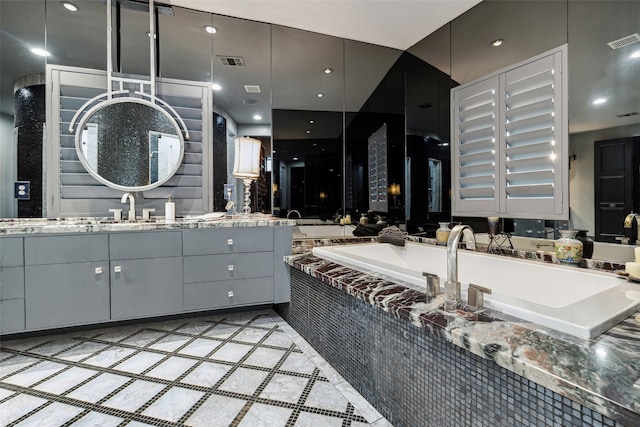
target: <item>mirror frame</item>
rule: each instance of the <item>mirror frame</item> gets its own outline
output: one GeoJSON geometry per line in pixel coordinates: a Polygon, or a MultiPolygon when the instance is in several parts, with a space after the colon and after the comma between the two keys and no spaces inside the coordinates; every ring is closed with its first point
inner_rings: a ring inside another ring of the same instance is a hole
{"type": "Polygon", "coordinates": [[[184,136],[177,122],[165,109],[154,103],[141,98],[127,97],[120,97],[105,100],[98,103],[84,113],[76,128],[75,143],[76,152],[80,161],[89,174],[101,183],[111,188],[129,192],[143,191],[152,189],[161,186],[174,176],[182,164],[184,156],[184,136]],[[82,130],[96,112],[105,107],[121,103],[135,103],[144,105],[152,108],[160,112],[168,119],[175,129],[180,141],[180,151],[179,158],[174,167],[167,176],[153,183],[143,186],[125,186],[114,183],[104,178],[93,169],[87,160],[82,149],[82,130]]]}

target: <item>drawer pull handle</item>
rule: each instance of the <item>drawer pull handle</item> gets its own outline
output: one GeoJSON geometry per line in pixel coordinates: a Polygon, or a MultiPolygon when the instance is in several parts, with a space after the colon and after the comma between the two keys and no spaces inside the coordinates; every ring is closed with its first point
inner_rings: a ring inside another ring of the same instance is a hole
{"type": "Polygon", "coordinates": [[[114,268],[114,272],[119,273],[122,271],[122,267],[120,266],[115,266],[114,268]]]}
{"type": "Polygon", "coordinates": [[[229,298],[233,298],[234,296],[234,292],[232,291],[228,291],[227,295],[228,295],[229,298]]]}
{"type": "Polygon", "coordinates": [[[234,270],[234,266],[232,265],[228,265],[228,271],[232,271],[234,270]]]}
{"type": "Polygon", "coordinates": [[[96,267],[95,270],[95,274],[102,274],[103,272],[103,271],[102,267],[96,267]]]}
{"type": "Polygon", "coordinates": [[[234,244],[233,239],[228,239],[227,243],[230,247],[231,246],[234,244]]]}

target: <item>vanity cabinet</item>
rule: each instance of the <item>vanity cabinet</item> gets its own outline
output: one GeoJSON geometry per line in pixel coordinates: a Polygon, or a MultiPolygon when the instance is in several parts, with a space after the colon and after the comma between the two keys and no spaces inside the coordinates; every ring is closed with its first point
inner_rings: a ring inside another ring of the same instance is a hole
{"type": "Polygon", "coordinates": [[[24,249],[23,238],[19,237],[2,237],[0,240],[0,333],[11,332],[18,332],[25,329],[24,269],[24,249]]]}
{"type": "Polygon", "coordinates": [[[111,319],[116,320],[177,313],[183,310],[182,245],[181,231],[155,231],[153,232],[142,232],[110,234],[109,246],[111,281],[111,319]]]}
{"type": "Polygon", "coordinates": [[[288,269],[282,259],[291,253],[291,227],[248,226],[197,229],[147,230],[22,235],[0,237],[0,334],[68,327],[224,308],[288,302],[290,297],[288,269]]]}
{"type": "Polygon", "coordinates": [[[108,234],[91,234],[83,235],[42,236],[24,238],[24,247],[25,269],[24,273],[26,329],[39,329],[95,323],[110,320],[110,308],[108,234]]]}
{"type": "Polygon", "coordinates": [[[239,228],[200,230],[185,230],[183,234],[184,256],[184,311],[231,307],[241,305],[253,305],[274,302],[274,229],[270,227],[253,227],[251,228],[239,228]]]}

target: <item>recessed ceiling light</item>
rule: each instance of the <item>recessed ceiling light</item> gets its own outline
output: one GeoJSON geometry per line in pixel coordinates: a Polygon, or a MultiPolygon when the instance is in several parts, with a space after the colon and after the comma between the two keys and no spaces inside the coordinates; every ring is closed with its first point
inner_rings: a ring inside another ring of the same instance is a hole
{"type": "Polygon", "coordinates": [[[504,39],[496,39],[491,42],[491,45],[495,47],[501,46],[504,42],[504,39]]]}
{"type": "Polygon", "coordinates": [[[314,124],[316,122],[313,120],[309,120],[310,125],[311,124],[314,124]]]}
{"type": "Polygon", "coordinates": [[[306,133],[309,134],[312,132],[310,130],[306,130],[306,133]]]}
{"type": "Polygon", "coordinates": [[[630,58],[640,58],[640,50],[638,50],[636,51],[630,55],[630,58]]]}
{"type": "Polygon", "coordinates": [[[253,117],[253,119],[257,121],[262,120],[262,116],[258,114],[255,114],[253,117]]]}
{"type": "Polygon", "coordinates": [[[72,12],[76,12],[78,11],[78,7],[74,4],[66,1],[64,1],[60,3],[64,8],[72,12]]]}
{"type": "Polygon", "coordinates": [[[215,83],[214,82],[211,86],[212,90],[217,91],[221,90],[222,88],[219,84],[215,83]]]}
{"type": "Polygon", "coordinates": [[[326,68],[323,70],[325,74],[329,74],[333,72],[333,69],[331,68],[327,68],[329,67],[326,68]]]}
{"type": "Polygon", "coordinates": [[[213,26],[207,25],[205,26],[204,27],[205,31],[210,34],[213,34],[217,33],[217,28],[213,26]]]}
{"type": "Polygon", "coordinates": [[[46,57],[51,55],[49,52],[43,49],[37,48],[33,48],[29,50],[36,55],[46,57]]]}
{"type": "Polygon", "coordinates": [[[293,157],[293,160],[296,161],[298,160],[298,157],[293,157]]]}
{"type": "Polygon", "coordinates": [[[605,103],[608,100],[605,98],[598,98],[592,101],[593,106],[594,105],[597,105],[605,103]]]}
{"type": "Polygon", "coordinates": [[[317,93],[317,95],[316,96],[320,98],[324,96],[324,94],[322,93],[317,93]]]}

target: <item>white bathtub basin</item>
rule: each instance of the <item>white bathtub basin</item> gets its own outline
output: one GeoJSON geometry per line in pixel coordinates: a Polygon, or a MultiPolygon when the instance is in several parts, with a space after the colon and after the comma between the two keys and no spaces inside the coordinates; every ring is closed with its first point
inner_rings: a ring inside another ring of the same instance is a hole
{"type": "MultiPolygon", "coordinates": [[[[485,296],[485,305],[513,316],[573,335],[585,338],[593,338],[634,312],[640,305],[640,285],[629,282],[612,274],[594,271],[461,250],[458,255],[458,276],[465,296],[467,287],[471,283],[492,289],[492,293],[485,296]]],[[[366,272],[374,271],[425,289],[424,272],[437,274],[443,284],[446,279],[446,248],[410,243],[401,248],[390,244],[369,243],[363,244],[313,248],[314,255],[366,272]]]]}

